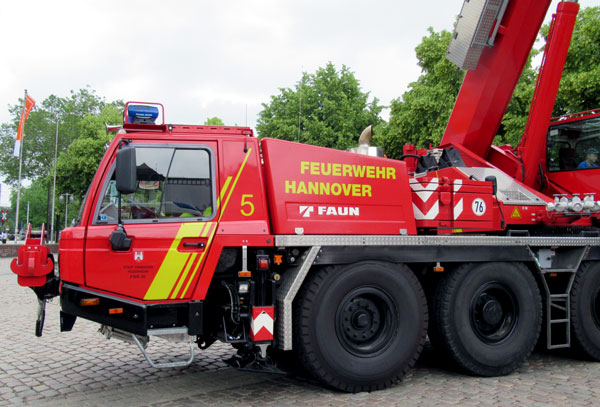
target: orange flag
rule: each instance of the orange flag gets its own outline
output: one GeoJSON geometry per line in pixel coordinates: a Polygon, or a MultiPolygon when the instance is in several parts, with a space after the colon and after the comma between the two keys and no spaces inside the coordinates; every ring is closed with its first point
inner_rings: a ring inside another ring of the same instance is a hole
{"type": "Polygon", "coordinates": [[[17,137],[15,143],[13,155],[17,157],[19,156],[21,143],[25,121],[26,121],[29,115],[35,104],[35,101],[28,95],[26,95],[25,102],[22,112],[18,128],[17,137]]]}

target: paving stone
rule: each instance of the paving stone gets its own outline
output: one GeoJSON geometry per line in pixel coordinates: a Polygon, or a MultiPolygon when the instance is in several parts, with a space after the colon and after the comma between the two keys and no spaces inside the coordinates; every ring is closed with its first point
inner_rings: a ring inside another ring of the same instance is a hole
{"type": "MultiPolygon", "coordinates": [[[[112,339],[107,340],[97,333],[98,324],[78,319],[71,333],[59,333],[59,301],[48,304],[43,338],[33,336],[37,302],[31,290],[17,285],[15,276],[9,270],[10,259],[0,259],[0,287],[6,288],[0,298],[0,339],[3,349],[0,353],[0,407],[17,405],[77,407],[107,405],[118,406],[228,406],[245,404],[258,407],[273,406],[399,406],[531,406],[587,406],[600,404],[600,364],[546,353],[535,354],[516,372],[506,377],[486,378],[465,376],[446,368],[427,347],[414,369],[409,372],[403,381],[390,388],[371,393],[345,394],[324,387],[311,377],[301,375],[293,377],[236,371],[226,366],[222,361],[236,352],[230,346],[216,343],[208,349],[198,352],[194,363],[190,367],[159,370],[150,367],[135,346],[112,339]]],[[[162,360],[184,357],[180,345],[158,340],[150,343],[151,354],[162,360]]]]}

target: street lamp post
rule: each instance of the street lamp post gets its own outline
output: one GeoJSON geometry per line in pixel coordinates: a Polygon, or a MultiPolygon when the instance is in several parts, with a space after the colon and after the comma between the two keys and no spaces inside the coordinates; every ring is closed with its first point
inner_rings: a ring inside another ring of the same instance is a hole
{"type": "Polygon", "coordinates": [[[74,200],[74,196],[69,193],[65,193],[59,196],[59,199],[62,203],[64,200],[65,204],[65,228],[67,228],[68,218],[68,204],[74,200]]]}

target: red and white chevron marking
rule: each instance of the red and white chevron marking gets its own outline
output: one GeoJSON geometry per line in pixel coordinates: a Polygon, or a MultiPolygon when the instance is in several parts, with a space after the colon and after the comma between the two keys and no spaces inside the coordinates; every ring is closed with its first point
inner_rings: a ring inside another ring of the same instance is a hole
{"type": "MultiPolygon", "coordinates": [[[[463,198],[460,198],[458,202],[455,205],[453,209],[453,216],[454,220],[458,220],[459,216],[462,214],[463,210],[463,198]]],[[[455,179],[453,183],[453,194],[456,195],[457,193],[461,188],[463,184],[463,183],[461,179],[455,179]]]]}
{"type": "MultiPolygon", "coordinates": [[[[438,197],[435,193],[439,186],[439,178],[432,178],[422,183],[416,179],[411,180],[410,186],[413,192],[413,207],[414,215],[416,220],[432,220],[436,219],[440,213],[440,205],[438,197]]],[[[452,202],[456,202],[453,208],[453,219],[457,221],[463,213],[464,207],[463,198],[459,198],[457,202],[455,197],[452,202]]],[[[463,185],[462,179],[455,179],[453,182],[453,188],[452,190],[454,198],[463,185]]]]}
{"type": "Polygon", "coordinates": [[[413,192],[413,207],[414,215],[416,220],[429,220],[436,219],[439,213],[439,200],[435,198],[429,199],[433,196],[439,185],[439,178],[431,178],[428,184],[424,184],[415,179],[416,182],[411,182],[410,185],[413,192]]]}
{"type": "Polygon", "coordinates": [[[266,306],[264,307],[252,307],[252,316],[250,330],[250,338],[255,341],[273,341],[274,321],[274,306],[266,306]]]}

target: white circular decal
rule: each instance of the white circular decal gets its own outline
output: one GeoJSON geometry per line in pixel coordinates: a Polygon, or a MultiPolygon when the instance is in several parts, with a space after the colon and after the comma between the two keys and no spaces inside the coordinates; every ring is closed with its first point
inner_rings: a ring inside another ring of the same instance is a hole
{"type": "Polygon", "coordinates": [[[473,213],[477,216],[481,216],[485,214],[486,210],[486,205],[483,199],[479,198],[477,198],[473,201],[472,205],[472,209],[473,213]]]}

